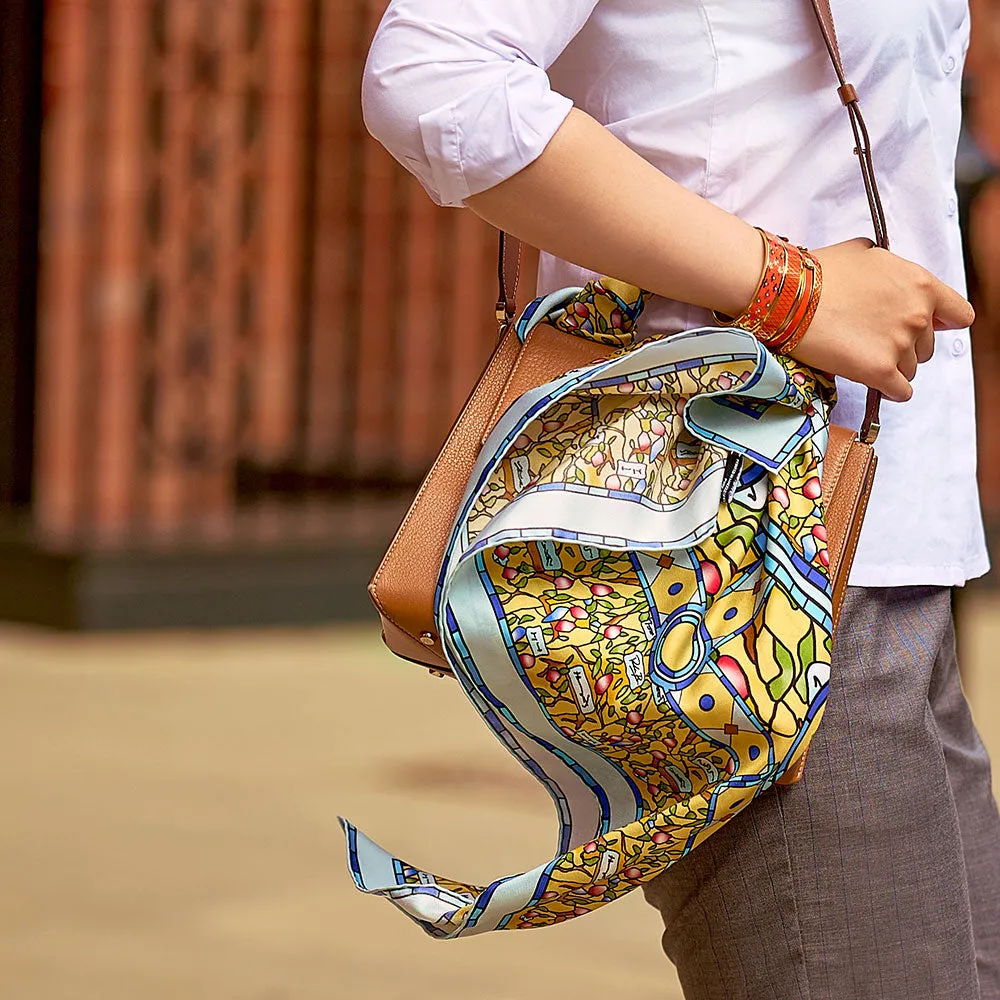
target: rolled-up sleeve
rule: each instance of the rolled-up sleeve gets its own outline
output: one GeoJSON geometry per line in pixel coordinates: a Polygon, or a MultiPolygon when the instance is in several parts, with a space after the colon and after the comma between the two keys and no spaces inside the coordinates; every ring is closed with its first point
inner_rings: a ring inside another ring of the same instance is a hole
{"type": "Polygon", "coordinates": [[[464,199],[510,177],[538,157],[572,108],[571,99],[552,90],[546,70],[588,19],[599,0],[463,0],[392,0],[379,24],[367,57],[362,84],[362,108],[366,128],[419,180],[437,204],[460,207],[464,199]]]}

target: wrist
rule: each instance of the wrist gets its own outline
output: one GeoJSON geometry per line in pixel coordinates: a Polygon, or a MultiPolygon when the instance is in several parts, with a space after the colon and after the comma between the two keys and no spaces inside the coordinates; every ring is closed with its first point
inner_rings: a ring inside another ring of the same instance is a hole
{"type": "Polygon", "coordinates": [[[730,265],[722,270],[727,279],[717,287],[715,300],[711,306],[720,313],[730,316],[740,316],[756,294],[767,263],[766,255],[767,251],[760,230],[741,222],[739,232],[734,234],[730,251],[727,255],[730,265]]]}
{"type": "Polygon", "coordinates": [[[774,352],[789,353],[795,349],[804,337],[816,313],[822,288],[822,268],[818,259],[803,247],[794,246],[784,238],[775,236],[757,228],[764,250],[764,263],[755,289],[745,309],[737,316],[714,313],[719,324],[747,330],[774,352]]]}

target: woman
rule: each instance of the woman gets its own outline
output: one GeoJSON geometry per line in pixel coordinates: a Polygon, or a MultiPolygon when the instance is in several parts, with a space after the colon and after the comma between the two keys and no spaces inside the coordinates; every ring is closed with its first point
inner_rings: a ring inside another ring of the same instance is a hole
{"type": "Polygon", "coordinates": [[[829,706],[802,783],[767,794],[645,889],[665,920],[664,944],[690,998],[1000,998],[1000,822],[990,788],[989,763],[962,696],[955,657],[949,590],[988,569],[975,482],[973,393],[968,328],[974,314],[965,299],[953,167],[959,128],[960,76],[970,30],[966,0],[914,0],[906,5],[839,0],[835,12],[847,74],[862,96],[896,256],[871,246],[869,210],[833,75],[809,0],[722,3],[718,0],[504,0],[392,0],[374,40],[363,80],[365,124],[441,205],[462,206],[541,249],[538,292],[582,283],[597,274],[615,275],[655,293],[642,318],[645,333],[667,333],[711,323],[709,309],[738,317],[754,296],[764,263],[756,225],[816,249],[824,281],[815,317],[791,355],[840,377],[835,423],[859,425],[867,386],[884,392],[879,472],[839,628],[829,706]]]}

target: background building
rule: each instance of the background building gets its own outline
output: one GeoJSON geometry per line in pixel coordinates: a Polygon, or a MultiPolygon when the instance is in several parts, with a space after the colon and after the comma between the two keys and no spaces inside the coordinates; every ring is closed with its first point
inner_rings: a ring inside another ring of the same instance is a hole
{"type": "Polygon", "coordinates": [[[0,558],[16,568],[16,585],[0,585],[0,615],[80,626],[321,618],[352,612],[365,599],[361,583],[487,357],[495,334],[495,233],[470,213],[441,210],[364,130],[357,93],[364,56],[384,3],[352,0],[50,0],[20,0],[5,7],[5,110],[10,112],[2,215],[7,222],[3,276],[4,400],[0,498],[10,525],[0,558]]]}
{"type": "MultiPolygon", "coordinates": [[[[495,233],[471,213],[439,208],[364,130],[358,94],[362,63],[385,0],[11,0],[4,6],[0,222],[0,568],[0,617],[63,625],[95,626],[323,620],[366,612],[363,583],[489,353],[494,336],[495,233]]],[[[977,0],[976,39],[970,57],[970,124],[984,154],[965,159],[979,314],[974,340],[981,387],[993,386],[1000,371],[1000,185],[989,178],[989,159],[1000,160],[999,20],[989,0],[977,0]]],[[[983,497],[990,521],[1000,520],[1000,399],[985,390],[980,393],[983,497]]]]}

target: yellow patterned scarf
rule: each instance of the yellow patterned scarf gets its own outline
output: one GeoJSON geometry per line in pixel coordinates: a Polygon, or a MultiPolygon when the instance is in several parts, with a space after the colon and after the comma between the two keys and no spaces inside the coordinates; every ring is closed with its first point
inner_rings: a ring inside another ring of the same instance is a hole
{"type": "Polygon", "coordinates": [[[743,330],[708,328],[640,341],[634,334],[648,293],[605,277],[534,300],[518,322],[523,340],[540,321],[617,348],[611,357],[524,394],[502,417],[480,454],[457,520],[439,583],[437,617],[447,655],[469,699],[506,747],[547,787],[560,815],[560,844],[556,858],[530,872],[475,886],[432,875],[391,856],[345,821],[350,866],[359,889],[386,896],[434,936],[450,938],[494,929],[540,927],[588,913],[658,875],[770,787],[804,752],[822,716],[829,678],[832,624],[830,586],[820,483],[834,385],[807,367],[771,354],[743,330]]]}

